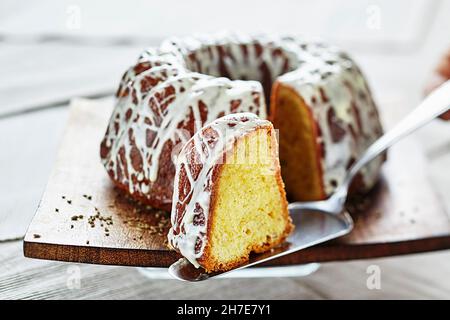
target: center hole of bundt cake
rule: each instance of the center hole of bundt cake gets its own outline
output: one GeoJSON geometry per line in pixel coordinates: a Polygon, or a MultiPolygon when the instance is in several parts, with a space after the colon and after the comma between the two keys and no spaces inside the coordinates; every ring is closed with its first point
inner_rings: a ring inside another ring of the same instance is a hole
{"type": "Polygon", "coordinates": [[[283,48],[272,43],[262,44],[256,42],[254,43],[232,43],[217,45],[204,46],[197,50],[190,52],[185,59],[188,69],[192,71],[217,77],[225,77],[234,80],[252,80],[260,82],[263,88],[266,104],[269,107],[272,86],[277,77],[288,72],[293,71],[296,67],[290,59],[288,55],[283,48]]]}

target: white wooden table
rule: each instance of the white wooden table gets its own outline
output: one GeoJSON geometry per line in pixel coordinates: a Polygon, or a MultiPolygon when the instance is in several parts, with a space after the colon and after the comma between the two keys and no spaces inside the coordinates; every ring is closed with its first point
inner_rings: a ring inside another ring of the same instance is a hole
{"type": "MultiPolygon", "coordinates": [[[[204,0],[193,1],[186,4],[162,2],[127,1],[127,6],[108,2],[108,12],[103,11],[105,3],[86,1],[41,1],[35,4],[19,1],[3,0],[0,6],[0,299],[117,298],[151,299],[190,298],[306,299],[341,298],[450,298],[450,251],[390,258],[325,264],[314,274],[304,278],[226,279],[197,284],[180,283],[173,280],[148,280],[135,268],[82,265],[27,259],[23,257],[21,239],[36,208],[50,172],[67,116],[67,100],[75,96],[95,96],[114,91],[122,72],[146,45],[155,44],[167,35],[228,29],[247,31],[293,32],[325,37],[350,50],[368,76],[378,102],[400,103],[414,106],[419,100],[427,77],[438,57],[450,44],[450,1],[370,1],[322,1],[294,4],[290,2],[232,1],[224,8],[214,8],[204,0]],[[381,288],[372,290],[367,287],[368,272],[374,264],[381,270],[381,288]],[[176,8],[177,12],[169,15],[168,7],[176,8]]],[[[450,124],[437,121],[417,134],[429,161],[429,173],[435,187],[450,213],[450,124]]]]}

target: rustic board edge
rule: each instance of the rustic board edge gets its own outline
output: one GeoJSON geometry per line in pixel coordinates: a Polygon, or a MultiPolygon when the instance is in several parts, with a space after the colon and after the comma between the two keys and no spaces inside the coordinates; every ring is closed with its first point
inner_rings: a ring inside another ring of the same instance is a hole
{"type": "Polygon", "coordinates": [[[25,257],[44,260],[51,260],[65,262],[81,263],[107,265],[144,267],[166,267],[180,258],[179,254],[174,251],[166,251],[134,249],[123,249],[99,247],[79,246],[75,246],[35,242],[23,241],[23,252],[25,257]]]}
{"type": "MultiPolygon", "coordinates": [[[[377,243],[358,245],[343,245],[335,243],[317,246],[302,250],[263,264],[260,266],[273,266],[296,265],[317,262],[329,262],[379,258],[450,249],[450,234],[422,239],[384,243],[377,243]]],[[[23,250],[25,257],[46,260],[52,260],[64,262],[141,267],[167,267],[180,258],[179,254],[174,251],[162,251],[135,249],[102,248],[85,246],[73,246],[35,242],[29,242],[25,240],[23,244],[23,250]]]]}

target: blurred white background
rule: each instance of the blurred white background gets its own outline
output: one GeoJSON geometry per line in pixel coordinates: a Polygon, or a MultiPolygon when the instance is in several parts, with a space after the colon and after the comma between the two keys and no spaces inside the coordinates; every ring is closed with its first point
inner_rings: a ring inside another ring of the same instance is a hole
{"type": "Polygon", "coordinates": [[[423,85],[421,81],[447,45],[449,22],[441,17],[450,12],[450,5],[447,1],[431,0],[336,0],[298,1],[230,0],[219,4],[205,0],[179,1],[155,1],[133,0],[124,2],[75,0],[29,2],[22,0],[0,0],[0,77],[0,114],[11,112],[61,100],[70,95],[93,95],[114,90],[121,73],[135,58],[144,47],[155,45],[168,36],[218,32],[224,30],[257,33],[263,32],[301,34],[310,37],[319,37],[338,45],[351,52],[363,66],[375,86],[382,82],[396,93],[406,73],[414,72],[408,80],[416,88],[423,85]],[[380,58],[384,59],[383,64],[372,63],[380,58]],[[58,83],[58,90],[51,90],[54,83],[58,83]],[[413,70],[411,66],[421,66],[413,70]],[[21,94],[26,89],[27,95],[21,94]]]}
{"type": "Polygon", "coordinates": [[[69,36],[86,37],[92,39],[103,37],[112,38],[136,39],[159,40],[170,35],[182,35],[200,32],[213,32],[227,28],[247,32],[268,32],[299,33],[328,38],[338,42],[365,44],[376,48],[377,43],[382,42],[396,47],[416,45],[427,28],[433,16],[436,2],[423,0],[357,0],[331,1],[327,0],[307,1],[292,1],[230,0],[220,3],[203,0],[181,1],[156,1],[134,0],[124,2],[76,0],[27,2],[10,0],[1,2],[0,29],[7,36],[21,36],[22,39],[39,36],[69,36]]]}

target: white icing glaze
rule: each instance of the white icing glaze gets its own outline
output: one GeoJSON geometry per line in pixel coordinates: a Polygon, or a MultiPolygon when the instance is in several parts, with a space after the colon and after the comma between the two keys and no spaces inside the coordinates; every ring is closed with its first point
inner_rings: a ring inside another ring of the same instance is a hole
{"type": "MultiPolygon", "coordinates": [[[[225,33],[221,35],[167,40],[165,46],[177,46],[183,48],[182,53],[188,67],[192,70],[216,76],[224,76],[220,66],[220,57],[219,50],[210,50],[216,46],[222,46],[222,51],[231,53],[225,56],[226,76],[232,79],[252,79],[262,82],[265,90],[270,90],[271,84],[275,81],[291,86],[305,101],[311,109],[315,119],[322,133],[317,142],[322,143],[325,153],[321,162],[323,175],[322,179],[326,195],[330,195],[344,179],[350,161],[357,158],[382,132],[377,113],[376,107],[362,73],[350,57],[335,47],[318,42],[307,42],[297,38],[271,36],[267,35],[253,37],[225,33]],[[335,113],[335,123],[345,131],[341,140],[333,141],[328,118],[330,109],[335,113]],[[263,65],[267,67],[270,78],[270,85],[265,84],[263,65]],[[353,103],[363,125],[359,128],[352,104],[353,103]],[[195,52],[196,58],[193,62],[186,58],[189,52],[195,52]],[[319,89],[323,91],[329,101],[322,101],[319,89]],[[261,52],[259,55],[255,43],[259,44],[261,52]],[[350,125],[355,131],[354,137],[350,131],[350,125]],[[246,47],[246,55],[242,49],[243,43],[246,47]],[[316,102],[311,101],[314,95],[316,102]],[[197,65],[197,60],[203,63],[197,65]]],[[[375,184],[383,160],[379,157],[361,171],[364,185],[368,188],[375,184]]]]}
{"type": "MultiPolygon", "coordinates": [[[[348,56],[336,48],[319,44],[303,44],[306,50],[298,54],[304,62],[297,70],[285,74],[277,79],[280,83],[292,87],[304,100],[311,110],[315,120],[322,133],[317,139],[318,144],[323,143],[325,154],[321,162],[323,175],[322,179],[326,194],[330,195],[345,177],[349,164],[353,159],[357,159],[366,149],[374,141],[381,135],[382,131],[375,104],[372,98],[366,82],[358,67],[348,56]],[[342,129],[341,138],[337,141],[333,137],[332,131],[329,121],[330,111],[334,114],[335,124],[342,129]],[[352,134],[350,127],[354,130],[352,134]]],[[[364,185],[368,188],[375,184],[383,158],[377,158],[361,171],[364,185]]]]}
{"type": "Polygon", "coordinates": [[[130,69],[125,75],[118,93],[119,98],[111,118],[108,130],[102,143],[107,151],[102,154],[103,163],[113,179],[128,187],[128,192],[157,202],[155,206],[162,204],[170,205],[172,198],[172,183],[167,194],[160,196],[157,191],[158,187],[157,183],[164,148],[169,141],[175,146],[172,151],[172,161],[183,144],[201,127],[222,115],[238,112],[251,111],[266,118],[266,110],[261,83],[254,81],[231,80],[224,78],[218,78],[190,71],[185,66],[175,47],[165,53],[163,45],[161,50],[156,53],[152,50],[144,52],[138,64],[151,64],[150,68],[141,72],[136,72],[136,66],[130,69]],[[149,90],[142,90],[149,78],[156,82],[149,90]],[[141,158],[140,166],[133,166],[133,157],[141,158]],[[146,143],[148,129],[153,136],[151,144],[146,143]],[[189,120],[193,121],[193,128],[188,130],[189,120]]]}
{"type": "Polygon", "coordinates": [[[297,68],[299,63],[296,50],[288,47],[290,43],[287,39],[278,37],[265,35],[256,37],[225,33],[221,35],[207,36],[205,35],[194,38],[175,38],[165,41],[162,46],[163,50],[174,51],[174,47],[181,50],[181,56],[185,59],[188,69],[214,76],[225,76],[231,79],[248,79],[262,81],[264,76],[262,66],[267,67],[270,75],[270,79],[272,82],[279,76],[289,71],[297,68]],[[223,58],[224,67],[226,70],[225,74],[221,67],[221,55],[223,58]],[[189,59],[189,53],[194,53],[195,57],[194,60],[189,59]]]}
{"type": "Polygon", "coordinates": [[[168,239],[171,246],[178,249],[182,255],[188,259],[194,266],[199,267],[198,259],[203,255],[205,246],[208,240],[206,237],[208,220],[210,216],[211,195],[214,173],[220,164],[227,163],[224,157],[233,147],[236,140],[260,128],[272,128],[272,124],[268,120],[263,120],[251,113],[242,113],[225,116],[215,120],[196,133],[182,149],[178,157],[177,170],[174,185],[173,203],[171,217],[172,226],[168,235],[168,239]],[[192,168],[193,165],[200,165],[201,169],[196,168],[192,168]],[[203,223],[193,223],[196,218],[203,223]],[[191,159],[195,159],[195,164],[191,159]]]}
{"type": "MultiPolygon", "coordinates": [[[[274,80],[293,88],[305,101],[310,108],[322,135],[317,138],[317,144],[322,144],[325,152],[321,161],[324,190],[328,196],[342,180],[351,160],[358,157],[381,133],[377,112],[365,80],[358,68],[350,58],[336,48],[316,42],[306,42],[298,38],[269,36],[250,36],[223,34],[219,35],[167,39],[160,47],[146,50],[139,59],[138,63],[127,71],[122,80],[118,93],[118,99],[102,147],[102,160],[112,179],[128,188],[129,193],[136,194],[156,206],[163,204],[169,206],[172,200],[171,183],[161,186],[157,177],[170,178],[166,167],[161,168],[161,161],[172,161],[162,158],[166,143],[178,144],[172,152],[174,158],[180,148],[192,134],[205,124],[224,114],[236,112],[255,112],[265,119],[265,105],[261,84],[265,88],[267,97],[274,80]],[[330,127],[330,113],[335,128],[342,132],[342,137],[336,140],[330,127]],[[150,147],[146,145],[147,129],[156,135],[150,147]],[[199,100],[206,105],[207,117],[202,119],[199,100]],[[135,158],[141,158],[142,166],[132,166],[132,152],[135,158]],[[195,126],[186,132],[191,110],[195,126]],[[158,99],[169,87],[173,88],[173,93],[164,98],[158,99]],[[230,105],[233,100],[242,101],[237,109],[233,111],[230,105]],[[256,81],[231,81],[218,76],[225,76],[231,79],[251,79],[256,81]],[[129,130],[133,132],[134,144],[129,137],[129,130]],[[157,101],[153,104],[156,111],[149,107],[150,101],[157,101]],[[321,91],[327,98],[325,102],[322,98],[321,91]],[[127,118],[127,110],[131,110],[131,115],[127,118]]],[[[378,159],[362,170],[363,183],[368,187],[374,185],[382,161],[378,159]]]]}

